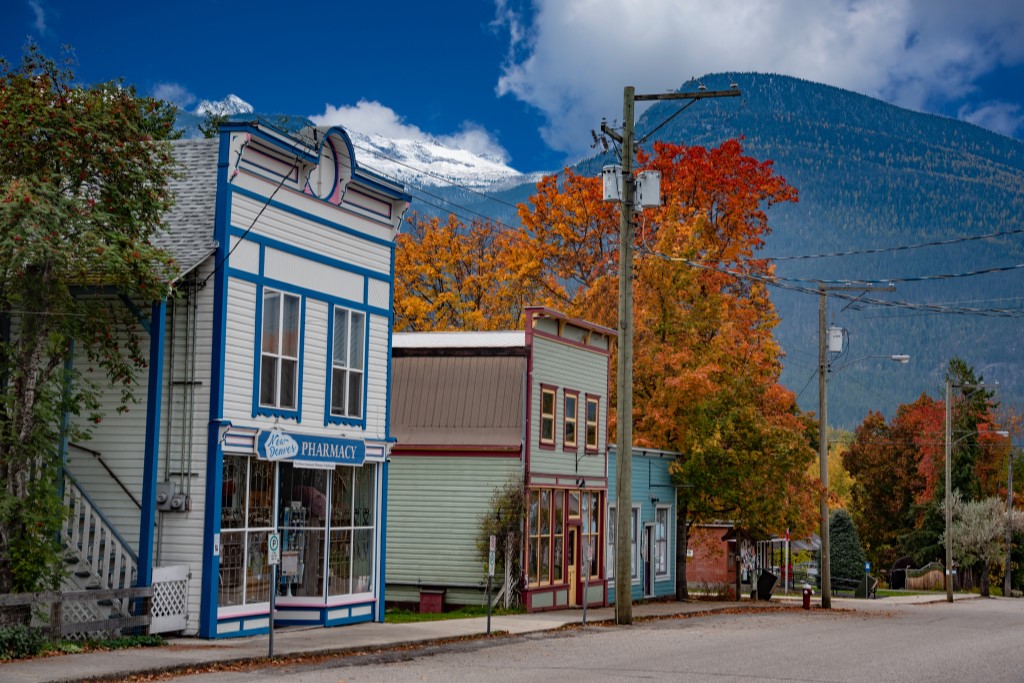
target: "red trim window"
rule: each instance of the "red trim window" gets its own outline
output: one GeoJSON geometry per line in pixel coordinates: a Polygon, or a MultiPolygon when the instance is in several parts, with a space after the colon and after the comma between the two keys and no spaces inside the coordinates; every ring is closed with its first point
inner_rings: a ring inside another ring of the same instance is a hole
{"type": "Polygon", "coordinates": [[[564,390],[564,397],[563,428],[563,449],[576,451],[578,444],[578,403],[579,393],[576,391],[564,390]]]}
{"type": "Polygon", "coordinates": [[[587,395],[586,400],[585,429],[585,446],[587,452],[597,452],[599,445],[599,397],[587,395]]]}
{"type": "Polygon", "coordinates": [[[540,428],[539,441],[541,445],[554,447],[555,443],[555,415],[556,411],[555,404],[556,395],[557,391],[555,387],[542,385],[540,395],[540,428]]]}

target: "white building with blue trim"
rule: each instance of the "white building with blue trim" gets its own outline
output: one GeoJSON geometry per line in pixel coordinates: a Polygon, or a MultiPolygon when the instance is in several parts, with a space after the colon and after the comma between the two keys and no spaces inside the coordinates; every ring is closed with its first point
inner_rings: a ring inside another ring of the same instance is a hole
{"type": "MultiPolygon", "coordinates": [[[[402,187],[359,167],[348,136],[341,128],[311,129],[290,135],[261,123],[224,123],[218,139],[173,142],[183,175],[171,184],[177,199],[159,243],[171,251],[180,269],[174,300],[152,304],[146,321],[150,350],[148,375],[138,378],[148,399],[124,413],[109,410],[88,444],[69,444],[66,450],[69,504],[90,510],[126,553],[119,575],[149,586],[157,566],[188,566],[187,633],[212,638],[255,634],[269,630],[271,595],[276,595],[276,624],[336,625],[383,619],[388,458],[391,446],[389,409],[395,237],[411,198],[402,187]],[[278,579],[271,585],[267,538],[278,532],[281,546],[278,579]]],[[[110,572],[87,567],[96,576],[110,572]]]]}

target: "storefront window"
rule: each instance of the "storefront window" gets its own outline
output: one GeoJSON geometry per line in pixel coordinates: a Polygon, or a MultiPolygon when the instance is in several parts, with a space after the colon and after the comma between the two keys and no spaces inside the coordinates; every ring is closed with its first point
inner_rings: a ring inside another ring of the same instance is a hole
{"type": "Polygon", "coordinates": [[[597,492],[583,491],[582,496],[582,503],[583,513],[581,531],[582,550],[581,555],[585,564],[587,555],[586,550],[589,544],[590,552],[589,577],[598,579],[599,556],[599,530],[601,503],[601,495],[597,492]]]}
{"type": "Polygon", "coordinates": [[[267,536],[271,529],[273,468],[270,463],[247,457],[225,455],[222,467],[222,483],[221,541],[218,604],[225,607],[269,602],[270,581],[266,553],[267,536]]]}
{"type": "Polygon", "coordinates": [[[375,467],[368,465],[359,468],[339,467],[332,472],[331,520],[328,576],[329,580],[329,595],[336,596],[373,591],[375,507],[375,467]]]}
{"type": "Polygon", "coordinates": [[[280,489],[278,515],[278,524],[281,536],[281,562],[278,594],[282,596],[301,596],[306,597],[323,595],[323,579],[324,539],[327,509],[327,477],[329,472],[325,470],[300,468],[284,462],[280,467],[280,489]]]}
{"type": "Polygon", "coordinates": [[[271,587],[267,554],[268,535],[276,530],[280,534],[281,546],[277,593],[282,598],[303,597],[341,596],[372,592],[376,553],[376,465],[368,464],[358,467],[339,466],[333,469],[312,469],[245,456],[225,455],[222,473],[221,555],[218,605],[228,607],[269,602],[271,587]],[[278,492],[276,521],[274,516],[274,489],[278,492]]]}

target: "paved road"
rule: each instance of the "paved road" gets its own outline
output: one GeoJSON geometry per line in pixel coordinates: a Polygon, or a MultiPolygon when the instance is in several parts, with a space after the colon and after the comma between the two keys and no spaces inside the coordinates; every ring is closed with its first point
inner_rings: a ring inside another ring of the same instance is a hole
{"type": "Polygon", "coordinates": [[[548,683],[555,681],[801,681],[855,682],[900,681],[1024,681],[1024,600],[970,600],[953,604],[887,605],[880,599],[868,609],[723,615],[700,618],[650,621],[627,627],[598,627],[339,659],[308,665],[290,665],[244,672],[224,672],[181,678],[190,683],[330,682],[459,681],[510,681],[548,683]]]}

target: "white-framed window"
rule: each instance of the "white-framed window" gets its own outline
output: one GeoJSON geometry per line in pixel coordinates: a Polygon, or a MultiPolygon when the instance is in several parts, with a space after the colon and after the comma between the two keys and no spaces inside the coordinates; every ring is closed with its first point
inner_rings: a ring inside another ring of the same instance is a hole
{"type": "Polygon", "coordinates": [[[634,581],[639,581],[639,566],[640,568],[638,540],[640,536],[640,510],[639,506],[634,506],[631,511],[631,521],[630,536],[631,546],[630,550],[631,564],[631,579],[634,581]]]}
{"type": "Polygon", "coordinates": [[[299,358],[301,327],[301,300],[299,296],[264,288],[262,307],[259,402],[259,407],[284,410],[294,410],[298,409],[299,383],[299,358]]]}
{"type": "Polygon", "coordinates": [[[606,578],[610,581],[614,581],[614,573],[617,560],[614,552],[617,526],[616,508],[614,504],[609,504],[607,508],[606,539],[606,578]]]}
{"type": "Polygon", "coordinates": [[[654,552],[655,575],[659,578],[665,578],[669,576],[669,535],[671,531],[670,516],[671,507],[667,506],[658,506],[655,511],[654,552]]]}
{"type": "Polygon", "coordinates": [[[556,388],[542,385],[540,395],[540,444],[550,446],[555,445],[555,408],[556,388]]]}
{"type": "MultiPolygon", "coordinates": [[[[617,557],[615,553],[615,547],[617,523],[616,505],[610,504],[608,508],[608,517],[606,533],[606,577],[610,580],[614,580],[614,568],[617,562],[617,557]]],[[[631,511],[630,538],[631,577],[634,582],[639,580],[638,568],[639,564],[637,540],[639,536],[640,512],[639,506],[634,506],[631,511]]]]}
{"type": "Polygon", "coordinates": [[[222,497],[220,543],[220,562],[218,592],[218,607],[231,609],[256,604],[269,604],[271,585],[267,571],[267,538],[275,529],[273,515],[276,478],[274,463],[250,457],[225,454],[223,458],[221,491],[222,497]]]}
{"type": "Polygon", "coordinates": [[[364,413],[363,400],[364,392],[365,362],[366,317],[364,313],[335,306],[332,335],[330,402],[330,416],[361,419],[364,413]]]}
{"type": "Polygon", "coordinates": [[[596,452],[599,446],[599,398],[592,396],[586,396],[586,403],[585,426],[585,447],[588,452],[596,452]]]}
{"type": "Polygon", "coordinates": [[[575,450],[577,446],[578,397],[578,392],[566,390],[564,394],[563,435],[563,448],[570,450],[575,450]]]}

